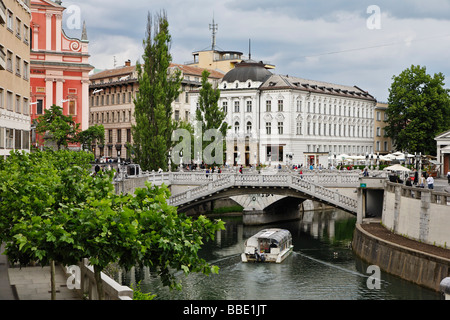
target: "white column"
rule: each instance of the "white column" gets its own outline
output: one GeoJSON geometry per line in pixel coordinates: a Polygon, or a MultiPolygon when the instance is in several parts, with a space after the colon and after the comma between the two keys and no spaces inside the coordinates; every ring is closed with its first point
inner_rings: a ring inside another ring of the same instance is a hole
{"type": "Polygon", "coordinates": [[[55,104],[63,108],[64,108],[64,104],[62,102],[64,98],[63,95],[63,84],[64,80],[62,79],[57,79],[56,82],[56,99],[55,104]]]}
{"type": "Polygon", "coordinates": [[[39,50],[39,31],[39,25],[34,24],[32,28],[33,28],[33,37],[32,42],[33,40],[33,46],[32,50],[36,51],[39,50]]]}
{"type": "Polygon", "coordinates": [[[56,14],[56,51],[60,52],[61,50],[61,46],[62,28],[62,14],[56,14]]]}
{"type": "Polygon", "coordinates": [[[51,50],[52,31],[52,18],[53,14],[49,13],[46,13],[46,47],[45,49],[49,51],[51,50]]]}
{"type": "MultiPolygon", "coordinates": [[[[85,130],[89,128],[89,81],[88,79],[86,80],[82,80],[82,98],[81,96],[82,109],[81,130],[85,130]]],[[[88,77],[88,75],[85,76],[88,77]]]]}
{"type": "Polygon", "coordinates": [[[53,105],[53,79],[49,78],[46,78],[46,99],[45,108],[48,109],[53,105]]]}

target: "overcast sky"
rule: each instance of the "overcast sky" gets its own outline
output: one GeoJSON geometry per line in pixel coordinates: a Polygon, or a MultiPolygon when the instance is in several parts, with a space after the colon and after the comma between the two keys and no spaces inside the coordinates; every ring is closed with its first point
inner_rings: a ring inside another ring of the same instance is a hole
{"type": "Polygon", "coordinates": [[[240,51],[248,56],[250,38],[252,59],[267,61],[276,66],[275,73],[346,85],[355,85],[367,91],[380,101],[387,101],[393,76],[414,64],[426,67],[429,74],[441,72],[446,76],[446,82],[450,83],[450,0],[370,0],[276,0],[128,0],[74,0],[61,2],[68,9],[64,16],[63,27],[68,35],[80,38],[82,33],[76,20],[86,21],[88,35],[90,42],[90,63],[98,69],[114,68],[114,56],[118,67],[129,59],[134,63],[141,58],[148,12],[156,13],[164,9],[167,13],[172,43],[171,51],[174,63],[184,63],[192,59],[192,52],[211,48],[211,32],[209,28],[213,18],[218,26],[217,45],[220,49],[240,51]]]}

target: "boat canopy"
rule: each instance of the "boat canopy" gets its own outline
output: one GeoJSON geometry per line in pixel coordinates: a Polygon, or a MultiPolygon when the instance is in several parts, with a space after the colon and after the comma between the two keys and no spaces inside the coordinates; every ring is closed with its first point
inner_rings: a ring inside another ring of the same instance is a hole
{"type": "Polygon", "coordinates": [[[291,235],[289,231],[284,229],[266,229],[261,231],[254,235],[255,238],[262,239],[266,239],[270,240],[272,239],[279,243],[286,241],[291,239],[291,235]]]}

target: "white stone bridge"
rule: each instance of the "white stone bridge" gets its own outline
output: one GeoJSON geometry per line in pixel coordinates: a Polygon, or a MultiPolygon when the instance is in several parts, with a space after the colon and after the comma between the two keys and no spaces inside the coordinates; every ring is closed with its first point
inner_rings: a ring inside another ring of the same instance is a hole
{"type": "Polygon", "coordinates": [[[196,205],[214,200],[248,194],[272,194],[313,200],[356,214],[358,205],[357,200],[338,192],[335,188],[355,188],[359,186],[360,172],[350,173],[340,173],[336,171],[329,173],[307,173],[301,175],[295,172],[257,173],[216,173],[212,174],[188,172],[184,173],[173,173],[149,174],[147,180],[156,185],[163,183],[171,187],[183,185],[190,186],[188,190],[177,192],[173,192],[168,203],[182,210],[186,210],[196,205]]]}

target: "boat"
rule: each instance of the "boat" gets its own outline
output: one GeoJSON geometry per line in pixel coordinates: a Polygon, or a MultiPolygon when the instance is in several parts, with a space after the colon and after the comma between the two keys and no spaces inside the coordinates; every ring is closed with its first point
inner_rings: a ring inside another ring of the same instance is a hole
{"type": "Polygon", "coordinates": [[[241,255],[242,262],[268,262],[281,263],[286,259],[293,250],[292,239],[291,233],[287,229],[271,228],[262,230],[245,241],[245,250],[241,255]]]}

